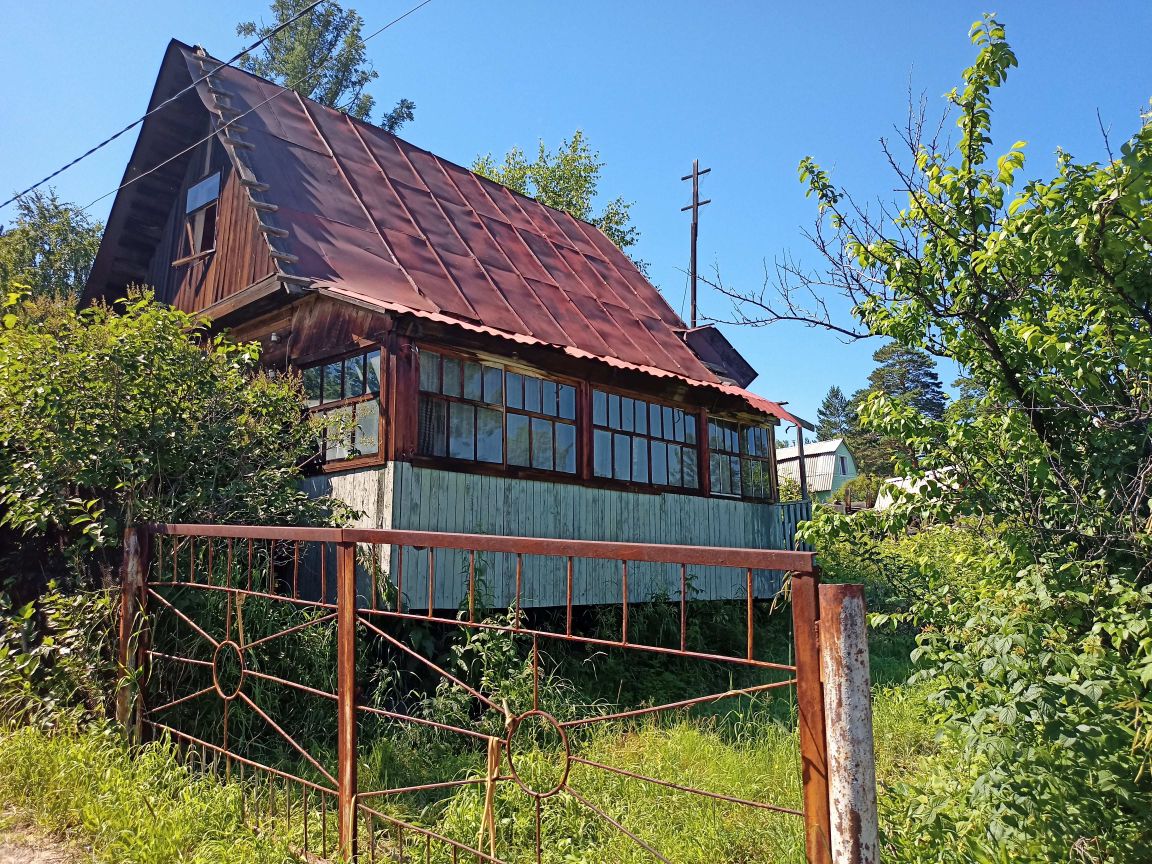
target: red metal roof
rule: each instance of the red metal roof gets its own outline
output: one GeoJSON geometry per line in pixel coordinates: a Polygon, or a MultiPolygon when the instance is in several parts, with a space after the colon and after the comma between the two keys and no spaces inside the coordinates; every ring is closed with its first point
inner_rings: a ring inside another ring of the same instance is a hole
{"type": "MultiPolygon", "coordinates": [[[[722,382],[680,338],[687,326],[635,266],[598,228],[519,194],[377,128],[242,71],[226,66],[197,88],[207,108],[227,120],[237,118],[226,136],[243,144],[228,149],[264,189],[258,198],[277,209],[260,215],[265,223],[288,232],[274,244],[296,260],[279,264],[285,274],[307,279],[325,292],[395,312],[414,314],[508,339],[556,346],[569,353],[660,376],[672,376],[739,396],[756,410],[794,421],[779,405],[722,382]]],[[[201,76],[201,55],[182,45],[183,56],[193,77],[201,76]]]]}

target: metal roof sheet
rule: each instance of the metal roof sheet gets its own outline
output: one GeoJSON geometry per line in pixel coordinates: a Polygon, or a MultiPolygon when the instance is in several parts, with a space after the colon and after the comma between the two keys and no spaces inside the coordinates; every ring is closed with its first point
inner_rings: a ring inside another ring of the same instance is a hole
{"type": "MultiPolygon", "coordinates": [[[[266,189],[259,198],[276,209],[261,218],[288,233],[276,245],[296,262],[279,261],[283,274],[306,279],[327,293],[395,312],[422,316],[507,339],[557,346],[569,354],[716,389],[744,400],[751,408],[793,422],[800,422],[776,403],[721,381],[681,339],[686,326],[659,292],[599,229],[493,182],[375,127],[235,68],[223,67],[197,89],[206,107],[215,113],[222,90],[229,117],[241,116],[228,135],[246,142],[243,151],[230,151],[266,189]]],[[[193,77],[201,75],[202,54],[176,42],[193,77]]]]}

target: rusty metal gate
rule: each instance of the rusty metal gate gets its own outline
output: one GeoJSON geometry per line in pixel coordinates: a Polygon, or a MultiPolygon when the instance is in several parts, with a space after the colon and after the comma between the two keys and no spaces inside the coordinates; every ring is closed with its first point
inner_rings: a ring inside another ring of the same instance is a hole
{"type": "Polygon", "coordinates": [[[125,683],[118,695],[118,713],[142,737],[168,735],[198,767],[232,781],[250,824],[288,839],[303,856],[368,861],[540,863],[557,838],[548,835],[549,807],[574,807],[625,839],[644,860],[669,861],[639,826],[580,788],[577,772],[606,772],[673,793],[802,825],[808,861],[830,862],[826,743],[816,627],[819,577],[810,552],[653,545],[381,530],[185,525],[154,525],[129,531],[122,601],[121,640],[125,683]],[[597,724],[628,723],[775,691],[786,693],[800,732],[801,803],[753,800],[601,761],[581,749],[586,731],[597,724]],[[754,681],[683,699],[621,711],[602,707],[559,715],[540,694],[548,685],[547,651],[559,641],[576,650],[669,656],[747,673],[754,681]],[[521,703],[508,703],[435,658],[428,641],[452,630],[474,639],[494,634],[518,644],[526,672],[521,703]],[[362,769],[388,752],[389,735],[414,728],[469,751],[481,769],[467,776],[420,777],[393,785],[387,771],[362,769]],[[738,578],[743,632],[738,645],[711,646],[691,603],[692,574],[700,568],[721,568],[738,578]],[[756,643],[757,587],[776,585],[790,602],[792,629],[789,651],[756,643]],[[482,816],[464,833],[416,818],[404,800],[435,801],[471,789],[482,816]],[[638,614],[636,583],[641,577],[657,581],[674,630],[663,640],[638,640],[628,620],[638,614]],[[589,579],[608,580],[618,592],[618,633],[590,632],[580,605],[581,585],[589,579]],[[395,697],[397,668],[434,684],[452,710],[432,711],[395,697]],[[547,616],[529,614],[527,601],[544,578],[556,581],[566,602],[547,616]],[[522,843],[510,852],[498,838],[502,805],[525,814],[522,843]],[[508,612],[495,615],[488,606],[494,571],[507,582],[508,612]],[[552,753],[554,761],[541,768],[540,752],[552,753]]]}

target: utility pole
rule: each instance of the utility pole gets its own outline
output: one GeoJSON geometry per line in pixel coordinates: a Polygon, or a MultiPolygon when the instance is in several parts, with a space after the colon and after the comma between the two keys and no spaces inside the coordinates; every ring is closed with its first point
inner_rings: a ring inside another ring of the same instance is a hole
{"type": "Polygon", "coordinates": [[[682,208],[682,212],[692,210],[691,237],[690,268],[691,291],[690,298],[690,326],[694,329],[697,325],[697,257],[698,235],[698,216],[700,207],[711,203],[710,199],[701,201],[699,195],[699,178],[703,175],[709,173],[711,168],[699,169],[699,159],[694,159],[691,174],[681,177],[682,181],[692,180],[692,203],[682,208]]]}

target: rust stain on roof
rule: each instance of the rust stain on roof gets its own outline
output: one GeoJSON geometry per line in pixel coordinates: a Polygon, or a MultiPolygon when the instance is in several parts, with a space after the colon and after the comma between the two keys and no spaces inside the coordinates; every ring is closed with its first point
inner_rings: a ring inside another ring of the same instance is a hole
{"type": "MultiPolygon", "coordinates": [[[[715,389],[740,398],[755,410],[794,422],[778,404],[721,381],[681,339],[686,326],[655,287],[599,229],[491,181],[377,128],[238,69],[226,66],[213,75],[214,95],[203,82],[197,90],[210,111],[223,90],[232,116],[241,113],[242,138],[251,145],[242,158],[257,180],[269,187],[260,197],[277,207],[274,221],[289,232],[277,245],[297,260],[281,265],[286,274],[307,279],[324,292],[395,313],[415,315],[517,342],[555,346],[568,354],[715,389]]],[[[185,45],[182,54],[193,77],[200,75],[200,57],[185,45]]]]}

